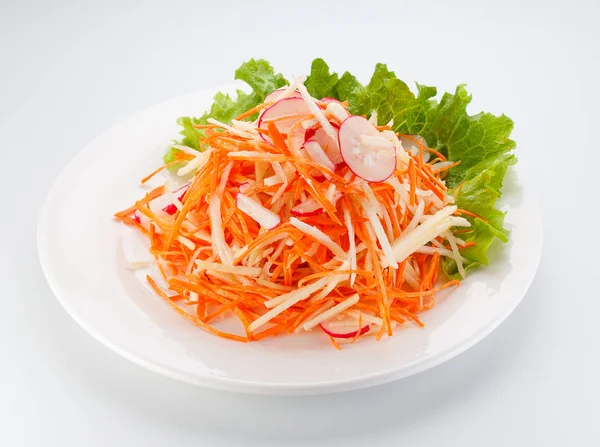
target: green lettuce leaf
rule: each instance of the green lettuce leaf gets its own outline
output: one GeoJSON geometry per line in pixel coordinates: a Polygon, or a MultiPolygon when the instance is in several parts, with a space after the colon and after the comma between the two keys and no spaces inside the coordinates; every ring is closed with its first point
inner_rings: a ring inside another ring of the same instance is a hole
{"type": "Polygon", "coordinates": [[[512,120],[504,115],[496,116],[489,113],[481,113],[471,116],[467,114],[466,109],[472,98],[467,92],[463,85],[459,85],[454,95],[446,93],[433,113],[431,121],[432,125],[425,131],[423,135],[429,145],[447,155],[448,159],[455,161],[461,160],[461,164],[451,170],[446,180],[449,187],[456,186],[466,179],[466,172],[480,163],[489,163],[515,148],[515,141],[508,139],[514,124],[512,120]]]}
{"type": "MultiPolygon", "coordinates": [[[[450,193],[454,195],[456,204],[459,208],[469,211],[481,217],[477,218],[465,216],[471,223],[471,227],[466,231],[455,235],[466,242],[475,242],[475,246],[466,248],[461,251],[462,256],[468,260],[464,268],[469,268],[488,264],[487,252],[494,239],[498,239],[503,242],[507,242],[509,233],[504,227],[505,213],[495,208],[497,201],[501,195],[500,190],[508,167],[515,164],[517,160],[513,154],[505,154],[495,159],[483,161],[466,172],[466,177],[463,183],[450,193]]],[[[443,262],[444,270],[449,277],[460,279],[454,259],[446,258],[443,262]]]]}
{"type": "MultiPolygon", "coordinates": [[[[509,232],[504,227],[504,213],[496,209],[496,203],[501,194],[500,190],[507,168],[517,162],[512,152],[516,144],[509,137],[513,127],[513,121],[504,115],[496,116],[488,113],[468,114],[467,107],[472,100],[464,85],[459,85],[453,94],[445,93],[439,102],[434,99],[437,94],[437,88],[416,84],[415,92],[383,64],[377,64],[369,83],[363,86],[349,71],[339,75],[331,70],[322,58],[312,61],[310,74],[305,83],[310,94],[315,98],[331,97],[348,102],[350,113],[369,116],[376,109],[379,124],[386,124],[393,119],[393,131],[405,134],[418,134],[424,137],[428,145],[444,154],[451,161],[461,161],[459,165],[449,170],[446,180],[458,207],[482,217],[478,218],[467,217],[472,225],[467,231],[458,230],[457,236],[468,242],[475,242],[475,246],[460,250],[463,257],[467,259],[466,270],[488,263],[487,252],[494,240],[507,241],[509,232]]],[[[267,94],[288,83],[281,74],[276,74],[268,61],[251,59],[235,71],[235,78],[245,81],[252,89],[251,93],[238,92],[236,98],[220,93],[216,95],[211,109],[199,118],[182,117],[177,122],[182,126],[180,143],[201,151],[199,143],[202,132],[192,125],[206,123],[209,117],[225,122],[262,102],[267,94]]],[[[456,265],[452,259],[445,259],[442,265],[450,278],[458,277],[456,265]]],[[[165,155],[165,163],[174,160],[174,153],[172,149],[165,155]]]]}
{"type": "MultiPolygon", "coordinates": [[[[252,92],[248,94],[238,89],[235,100],[230,95],[219,92],[215,96],[211,109],[198,118],[184,117],[179,118],[177,122],[183,128],[180,133],[183,138],[174,143],[190,147],[196,150],[203,150],[200,146],[200,138],[204,136],[202,130],[195,128],[194,124],[202,125],[207,124],[208,117],[227,123],[237,116],[263,102],[267,94],[287,84],[286,79],[280,74],[276,74],[273,68],[267,61],[260,59],[251,59],[240,66],[235,73],[235,79],[244,81],[252,88],[252,92]]],[[[164,156],[164,162],[168,163],[175,160],[176,149],[170,148],[164,156]]]]}
{"type": "Polygon", "coordinates": [[[431,124],[430,120],[431,112],[436,104],[429,99],[437,94],[436,87],[418,86],[418,95],[414,94],[406,83],[397,78],[394,72],[389,71],[385,64],[377,64],[373,75],[370,81],[366,86],[362,86],[355,77],[347,72],[340,78],[336,90],[341,100],[348,100],[351,113],[359,115],[370,115],[373,110],[377,111],[379,124],[386,124],[393,119],[392,130],[406,134],[421,134],[431,124]]]}
{"type": "Polygon", "coordinates": [[[320,99],[327,97],[336,97],[335,87],[338,82],[338,75],[335,73],[331,74],[328,66],[323,59],[317,58],[312,62],[310,75],[306,78],[305,85],[311,96],[320,99]]]}

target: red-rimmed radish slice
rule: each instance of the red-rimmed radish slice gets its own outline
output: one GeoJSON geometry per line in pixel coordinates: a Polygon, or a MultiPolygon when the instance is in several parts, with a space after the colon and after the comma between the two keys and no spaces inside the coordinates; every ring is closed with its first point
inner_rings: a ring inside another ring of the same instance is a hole
{"type": "Polygon", "coordinates": [[[366,119],[361,116],[351,116],[342,123],[339,130],[339,139],[341,156],[353,173],[365,180],[371,182],[383,182],[392,175],[396,167],[396,154],[394,144],[380,135],[379,131],[366,119]]]}
{"type": "MultiPolygon", "coordinates": [[[[281,93],[288,87],[284,87],[276,90],[268,94],[265,98],[264,103],[268,103],[284,98],[278,98],[281,93]]],[[[300,97],[301,97],[301,94],[296,90],[288,94],[287,98],[300,97]]]]}
{"type": "Polygon", "coordinates": [[[321,329],[328,335],[335,338],[347,339],[356,337],[358,332],[359,336],[369,332],[370,328],[368,324],[364,326],[359,330],[356,324],[352,325],[348,325],[346,329],[342,327],[332,327],[328,322],[320,324],[321,329]],[[351,328],[354,326],[354,329],[351,328]]]}
{"type": "Polygon", "coordinates": [[[340,101],[334,98],[330,97],[325,97],[320,100],[321,102],[326,104],[333,103],[341,103],[340,101]]]}
{"type": "Polygon", "coordinates": [[[263,227],[270,230],[276,227],[281,222],[281,218],[276,214],[264,207],[262,205],[241,193],[236,194],[236,205],[240,210],[258,223],[263,227]]]}
{"type": "MultiPolygon", "coordinates": [[[[329,158],[319,143],[314,138],[305,142],[304,145],[305,150],[313,161],[323,166],[331,171],[335,171],[335,165],[329,158]]],[[[323,173],[327,179],[328,176],[327,174],[323,173]]]]}
{"type": "Polygon", "coordinates": [[[315,135],[316,131],[316,129],[312,128],[308,129],[306,129],[304,139],[304,141],[306,141],[310,139],[315,135]]]}
{"type": "MultiPolygon", "coordinates": [[[[305,102],[302,98],[294,97],[290,97],[278,101],[263,112],[258,121],[258,128],[266,131],[268,128],[268,122],[275,120],[274,123],[281,134],[288,134],[293,126],[297,123],[299,123],[300,117],[311,114],[305,102]],[[283,117],[289,116],[288,119],[283,117]]],[[[266,141],[271,141],[268,137],[261,133],[266,141]]]]}
{"type": "MultiPolygon", "coordinates": [[[[181,202],[184,198],[185,194],[189,188],[190,184],[188,183],[179,188],[172,193],[173,195],[177,195],[177,199],[181,202]]],[[[161,210],[170,215],[174,215],[177,211],[177,207],[174,203],[170,203],[161,209],[161,210]]],[[[166,195],[167,198],[170,195],[166,195]]]]}
{"type": "MultiPolygon", "coordinates": [[[[327,156],[331,161],[336,166],[343,163],[343,159],[339,149],[338,148],[336,143],[332,139],[324,130],[323,128],[318,128],[314,135],[314,139],[320,144],[324,151],[327,156]]],[[[332,122],[332,126],[337,127],[332,122]]]]}
{"type": "MultiPolygon", "coordinates": [[[[411,153],[416,156],[419,154],[419,145],[426,146],[428,145],[425,139],[419,135],[400,135],[398,138],[400,141],[404,150],[411,153]]],[[[426,163],[429,160],[430,154],[428,150],[423,150],[423,159],[426,163]]]]}
{"type": "Polygon", "coordinates": [[[299,156],[307,156],[304,150],[302,150],[305,142],[306,141],[314,136],[318,126],[318,124],[313,127],[307,129],[303,126],[303,122],[298,122],[288,131],[288,138],[287,142],[292,152],[299,156]]]}

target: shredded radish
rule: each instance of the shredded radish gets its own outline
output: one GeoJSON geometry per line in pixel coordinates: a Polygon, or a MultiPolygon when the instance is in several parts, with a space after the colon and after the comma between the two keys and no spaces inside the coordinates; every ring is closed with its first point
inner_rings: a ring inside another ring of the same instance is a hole
{"type": "Polygon", "coordinates": [[[366,200],[362,198],[361,203],[363,208],[384,253],[388,265],[394,269],[398,269],[398,266],[390,243],[373,206],[366,200]]]}
{"type": "MultiPolygon", "coordinates": [[[[309,140],[305,142],[305,149],[309,155],[312,160],[321,165],[327,169],[331,171],[335,171],[335,166],[331,160],[328,157],[320,145],[316,140],[309,140]]],[[[331,178],[328,174],[324,174],[329,181],[331,178]]]]}
{"type": "Polygon", "coordinates": [[[459,252],[456,239],[453,234],[449,231],[445,231],[442,235],[447,239],[450,244],[455,262],[456,262],[458,271],[462,278],[466,278],[466,272],[464,268],[463,263],[462,257],[459,252]]]}
{"type": "Polygon", "coordinates": [[[312,114],[317,119],[319,123],[327,134],[335,143],[337,146],[337,132],[330,123],[325,116],[313,98],[311,97],[306,88],[302,83],[298,83],[298,89],[302,96],[308,108],[312,114]]]}
{"type": "MultiPolygon", "coordinates": [[[[249,329],[252,332],[267,323],[287,309],[301,301],[307,298],[312,294],[324,287],[331,278],[323,278],[316,282],[283,295],[282,295],[276,299],[266,301],[265,306],[272,309],[267,312],[250,324],[249,329]],[[281,303],[273,307],[273,302],[278,302],[281,303]]],[[[337,275],[341,277],[346,275],[337,275]]]]}
{"type": "Polygon", "coordinates": [[[437,237],[452,226],[463,226],[467,227],[471,225],[466,219],[449,217],[456,211],[457,206],[449,206],[429,217],[425,222],[419,225],[413,230],[406,233],[396,240],[392,246],[393,252],[397,261],[401,262],[421,247],[431,240],[437,237]]]}
{"type": "Polygon", "coordinates": [[[195,263],[197,267],[197,272],[208,271],[214,271],[222,273],[228,273],[236,275],[240,275],[253,277],[257,277],[260,273],[261,269],[255,267],[229,266],[218,263],[213,262],[209,262],[197,260],[195,263]]]}
{"type": "Polygon", "coordinates": [[[332,101],[327,104],[326,111],[336,118],[340,123],[350,116],[349,112],[338,102],[332,101]]]}
{"type": "Polygon", "coordinates": [[[334,255],[339,258],[344,259],[347,257],[346,252],[328,236],[316,227],[309,225],[294,217],[290,217],[290,222],[292,225],[313,238],[331,250],[334,255]]]}
{"type": "Polygon", "coordinates": [[[241,211],[256,221],[264,228],[271,229],[277,226],[281,222],[281,218],[277,215],[252,199],[239,192],[236,196],[236,205],[241,211]]]}
{"type": "MultiPolygon", "coordinates": [[[[195,151],[194,157],[196,157],[190,161],[184,166],[179,169],[177,173],[178,176],[184,176],[194,171],[194,170],[201,169],[206,163],[209,159],[211,153],[210,149],[201,152],[195,151]]],[[[181,150],[179,145],[177,148],[181,150]]]]}
{"type": "Polygon", "coordinates": [[[354,305],[359,301],[359,294],[355,294],[350,297],[328,310],[313,318],[302,325],[303,329],[308,331],[317,325],[326,321],[332,318],[354,305]]]}

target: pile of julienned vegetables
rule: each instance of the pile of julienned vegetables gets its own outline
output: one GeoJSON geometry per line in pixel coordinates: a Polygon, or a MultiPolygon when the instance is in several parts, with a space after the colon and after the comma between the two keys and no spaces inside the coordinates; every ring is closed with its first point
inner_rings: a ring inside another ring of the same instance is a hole
{"type": "Polygon", "coordinates": [[[322,59],[314,60],[310,75],[287,81],[264,60],[248,60],[235,73],[253,89],[249,94],[239,90],[235,99],[219,92],[211,109],[200,118],[181,118],[183,140],[173,144],[165,156],[165,164],[142,180],[142,184],[163,170],[164,182],[115,217],[146,235],[160,274],[146,277],[151,286],[172,308],[194,324],[218,336],[242,342],[318,329],[329,336],[336,348],[343,339],[352,341],[374,333],[377,340],[408,320],[422,326],[417,314],[434,306],[435,292],[458,283],[472,268],[487,263],[486,252],[495,238],[507,242],[508,232],[503,228],[504,214],[494,207],[508,166],[516,162],[509,137],[513,124],[510,118],[483,113],[471,116],[465,110],[471,98],[462,85],[436,102],[436,88],[418,85],[416,95],[383,64],[378,64],[370,82],[365,87],[346,71],[341,77],[332,72],[322,59]],[[217,328],[225,317],[236,317],[241,323],[239,334],[217,328]],[[180,187],[172,187],[171,177],[183,179],[180,187]]]}

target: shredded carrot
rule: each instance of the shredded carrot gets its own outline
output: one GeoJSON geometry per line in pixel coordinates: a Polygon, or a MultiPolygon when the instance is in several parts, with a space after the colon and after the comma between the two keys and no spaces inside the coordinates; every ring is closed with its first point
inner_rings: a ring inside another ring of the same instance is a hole
{"type": "MultiPolygon", "coordinates": [[[[202,131],[198,141],[203,150],[208,150],[206,161],[193,172],[182,201],[162,210],[153,202],[161,197],[170,198],[164,185],[150,191],[130,207],[116,213],[114,217],[147,237],[160,275],[166,285],[163,290],[149,274],[147,280],[154,291],[176,312],[188,321],[214,335],[234,341],[249,342],[308,330],[312,320],[322,314],[324,323],[335,317],[357,316],[357,330],[348,337],[352,343],[362,336],[363,324],[367,323],[379,341],[385,334],[392,336],[394,325],[411,321],[422,327],[418,314],[432,307],[437,293],[460,282],[438,280],[442,254],[433,250],[429,253],[413,252],[396,265],[393,261],[395,241],[407,236],[407,227],[414,228],[452,202],[443,178],[459,161],[437,169],[433,164],[446,161],[444,155],[424,145],[422,140],[408,135],[419,147],[418,155],[409,155],[408,163],[400,162],[388,182],[366,182],[341,163],[332,170],[312,159],[298,147],[296,139],[322,128],[313,115],[290,111],[288,115],[270,117],[259,130],[256,122],[193,125],[202,131]],[[221,331],[211,324],[223,318],[235,318],[241,323],[240,335],[221,331]],[[236,201],[241,191],[256,204],[255,209],[238,208],[236,201]],[[434,154],[436,158],[425,163],[424,150],[434,154]],[[344,279],[332,285],[331,277],[339,276],[344,279]],[[369,321],[371,317],[377,318],[375,326],[369,321]],[[368,204],[376,211],[369,215],[368,204]]],[[[156,169],[141,181],[145,183],[166,168],[185,164],[196,157],[184,151],[176,151],[175,160],[156,169]]],[[[239,115],[236,120],[244,120],[271,105],[263,103],[239,115]]],[[[446,237],[439,234],[432,239],[440,246],[449,247],[446,237]]],[[[338,123],[327,111],[324,103],[316,102],[326,118],[338,123]]],[[[459,209],[453,214],[482,218],[467,210],[459,209]]],[[[329,336],[335,349],[342,349],[336,338],[329,336]]],[[[461,250],[476,245],[470,241],[458,246],[461,250]]],[[[374,126],[379,131],[389,130],[391,126],[374,126]]]]}
{"type": "Polygon", "coordinates": [[[410,205],[414,207],[416,200],[416,178],[414,160],[412,157],[409,162],[409,166],[408,171],[410,183],[410,205]]]}
{"type": "Polygon", "coordinates": [[[338,342],[335,339],[335,338],[330,335],[329,337],[332,344],[336,349],[341,351],[342,349],[338,342]]]}

